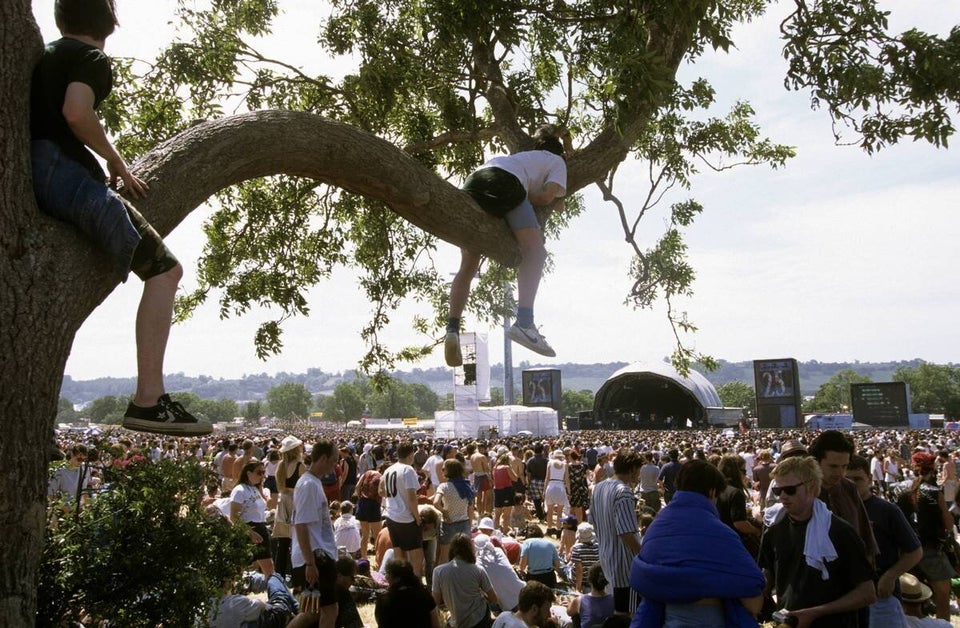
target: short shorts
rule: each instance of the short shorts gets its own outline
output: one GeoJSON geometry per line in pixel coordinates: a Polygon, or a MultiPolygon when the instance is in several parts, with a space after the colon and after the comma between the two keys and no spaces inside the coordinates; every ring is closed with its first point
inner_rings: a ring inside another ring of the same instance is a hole
{"type": "Polygon", "coordinates": [[[494,489],[494,507],[499,508],[514,506],[516,502],[516,492],[514,487],[510,486],[502,489],[494,489]]]}
{"type": "Polygon", "coordinates": [[[248,522],[247,525],[261,537],[262,541],[253,546],[253,560],[263,560],[272,558],[271,543],[271,535],[266,523],[260,522],[248,522]]]}
{"type": "Polygon", "coordinates": [[[422,548],[423,538],[422,528],[414,521],[407,523],[400,523],[392,521],[389,518],[385,520],[392,546],[403,551],[410,551],[422,548]]]}
{"type": "Polygon", "coordinates": [[[520,181],[512,174],[500,168],[490,167],[475,171],[464,182],[463,189],[486,211],[495,216],[504,218],[513,230],[528,228],[540,228],[535,212],[527,196],[527,192],[520,181]]]}
{"type": "Polygon", "coordinates": [[[449,545],[455,535],[461,533],[469,536],[471,532],[471,522],[469,519],[457,522],[441,522],[438,542],[442,545],[449,545]]]}
{"type": "Polygon", "coordinates": [[[381,505],[375,500],[361,497],[358,501],[355,513],[356,519],[362,522],[375,523],[380,523],[382,520],[382,514],[381,505]]]}
{"type": "Polygon", "coordinates": [[[956,572],[943,552],[936,548],[924,548],[923,556],[921,560],[918,564],[920,570],[929,581],[937,581],[950,580],[956,576],[956,572]]]}
{"type": "Polygon", "coordinates": [[[314,550],[314,559],[317,566],[318,579],[315,585],[308,586],[306,580],[306,566],[295,567],[292,572],[291,581],[293,588],[309,590],[319,593],[321,607],[337,603],[336,584],[337,573],[335,560],[321,550],[314,550]]]}

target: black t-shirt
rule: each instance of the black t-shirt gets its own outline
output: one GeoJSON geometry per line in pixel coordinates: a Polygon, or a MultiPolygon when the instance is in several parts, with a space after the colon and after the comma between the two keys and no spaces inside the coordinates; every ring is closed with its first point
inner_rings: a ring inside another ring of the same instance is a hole
{"type": "Polygon", "coordinates": [[[734,522],[747,520],[746,501],[746,497],[743,491],[733,486],[727,486],[717,497],[717,502],[716,504],[720,519],[725,524],[734,529],[734,522]]]}
{"type": "Polygon", "coordinates": [[[378,598],[375,607],[375,616],[379,628],[406,628],[414,626],[429,626],[431,612],[436,607],[436,603],[430,593],[422,586],[402,586],[389,588],[387,592],[378,598]]]}
{"type": "Polygon", "coordinates": [[[80,163],[98,180],[105,180],[105,174],[94,156],[72,132],[62,113],[67,88],[70,83],[79,82],[90,86],[95,96],[95,109],[108,96],[112,88],[112,73],[109,59],[102,50],[78,40],[64,37],[47,45],[39,62],[34,70],[31,87],[31,138],[54,141],[65,154],[80,163]]]}
{"type": "Polygon", "coordinates": [[[916,512],[917,524],[917,533],[922,544],[926,548],[937,548],[945,534],[939,503],[939,497],[942,492],[941,487],[927,481],[922,481],[919,486],[917,498],[917,508],[916,512]]]}
{"type": "MultiPolygon", "coordinates": [[[[763,536],[759,558],[759,567],[773,574],[777,598],[780,607],[790,610],[796,610],[828,603],[845,595],[861,583],[873,580],[873,570],[867,560],[864,544],[852,526],[835,515],[831,515],[829,537],[838,554],[838,559],[826,564],[830,579],[824,581],[820,571],[807,565],[803,552],[804,551],[807,522],[794,522],[788,517],[767,529],[763,536]]],[[[811,624],[812,628],[857,628],[858,611],[851,611],[822,617],[811,624]]]]}
{"type": "Polygon", "coordinates": [[[527,461],[526,469],[532,480],[545,480],[547,468],[547,458],[541,455],[536,455],[527,461]]]}
{"type": "MultiPolygon", "coordinates": [[[[879,497],[872,496],[864,502],[880,552],[876,561],[878,575],[885,572],[896,563],[902,553],[908,553],[920,547],[920,541],[901,510],[895,505],[879,497]]],[[[895,593],[899,598],[899,579],[895,583],[895,593]]]]}

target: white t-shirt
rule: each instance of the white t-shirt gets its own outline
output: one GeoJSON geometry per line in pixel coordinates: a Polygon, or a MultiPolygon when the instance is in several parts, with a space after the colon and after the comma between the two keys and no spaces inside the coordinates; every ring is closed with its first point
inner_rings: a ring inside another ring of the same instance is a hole
{"type": "Polygon", "coordinates": [[[527,624],[521,619],[516,616],[513,612],[506,611],[497,616],[497,617],[493,623],[492,628],[528,628],[527,624]]]}
{"type": "Polygon", "coordinates": [[[266,504],[262,494],[256,487],[246,484],[240,484],[236,485],[232,490],[230,496],[230,502],[240,504],[241,508],[239,515],[240,520],[247,523],[261,523],[265,522],[266,509],[266,504]]]}
{"type": "Polygon", "coordinates": [[[410,465],[398,462],[389,467],[384,473],[381,481],[384,485],[385,500],[384,498],[385,516],[395,523],[409,523],[415,520],[413,514],[408,508],[407,497],[407,490],[412,488],[415,492],[419,487],[419,482],[415,469],[410,465]]]}
{"type": "Polygon", "coordinates": [[[517,177],[527,191],[540,192],[548,182],[557,183],[564,191],[557,196],[563,196],[565,192],[567,180],[566,162],[559,155],[543,150],[522,151],[516,154],[495,157],[483,164],[482,168],[496,167],[506,171],[517,177]]]}
{"type": "Polygon", "coordinates": [[[334,523],[334,527],[335,541],[338,547],[342,546],[346,548],[346,551],[352,554],[358,552],[361,548],[362,538],[361,540],[360,524],[353,514],[342,514],[334,523]]]}
{"type": "MultiPolygon", "coordinates": [[[[307,472],[299,478],[294,490],[294,525],[301,524],[307,524],[310,541],[310,547],[312,551],[321,550],[333,560],[337,560],[337,549],[332,521],[330,517],[329,504],[323,490],[323,486],[320,480],[311,473],[307,472]]],[[[306,562],[299,543],[294,532],[292,544],[291,558],[293,567],[303,566],[306,562]]]]}
{"type": "Polygon", "coordinates": [[[436,489],[441,482],[438,473],[437,464],[443,461],[442,457],[436,454],[430,456],[424,464],[423,468],[427,470],[429,474],[432,486],[436,489]]]}

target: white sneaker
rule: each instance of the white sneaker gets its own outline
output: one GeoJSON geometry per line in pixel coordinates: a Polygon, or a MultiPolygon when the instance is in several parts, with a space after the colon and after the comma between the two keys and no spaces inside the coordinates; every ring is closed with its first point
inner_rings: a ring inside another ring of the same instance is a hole
{"type": "Polygon", "coordinates": [[[515,342],[539,354],[549,357],[556,357],[556,352],[539,332],[535,326],[524,328],[515,323],[510,328],[508,334],[509,338],[515,342]]]}
{"type": "Polygon", "coordinates": [[[444,342],[444,351],[446,364],[451,367],[457,367],[463,365],[459,335],[457,332],[447,332],[444,342]]]}

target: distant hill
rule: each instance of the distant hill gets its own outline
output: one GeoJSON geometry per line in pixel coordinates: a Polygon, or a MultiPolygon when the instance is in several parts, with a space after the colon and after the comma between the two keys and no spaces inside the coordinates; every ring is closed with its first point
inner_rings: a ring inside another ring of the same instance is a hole
{"type": "MultiPolygon", "coordinates": [[[[285,382],[301,383],[314,394],[331,392],[339,383],[356,379],[354,372],[327,373],[318,368],[311,368],[305,373],[249,374],[240,379],[226,379],[203,375],[191,378],[180,373],[165,375],[168,390],[172,392],[191,392],[205,399],[233,399],[239,401],[263,399],[270,388],[285,382]]],[[[898,367],[916,368],[924,361],[915,359],[908,361],[875,363],[861,362],[828,363],[815,361],[801,362],[799,370],[802,395],[813,395],[832,375],[841,370],[850,369],[875,381],[889,381],[898,367]]],[[[104,378],[80,381],[65,375],[60,394],[75,404],[83,404],[107,395],[129,395],[135,391],[135,378],[104,378]]],[[[627,361],[598,364],[555,364],[561,371],[563,389],[596,391],[610,375],[627,365],[627,361]]],[[[398,371],[393,374],[399,381],[424,384],[442,396],[453,391],[452,374],[448,368],[416,369],[411,371],[398,371]]],[[[720,359],[720,369],[703,373],[716,387],[735,380],[753,386],[753,362],[728,362],[720,359]]],[[[503,364],[491,366],[491,385],[498,388],[503,386],[503,364]]],[[[515,386],[518,391],[522,370],[539,365],[522,362],[514,367],[515,386]]]]}

